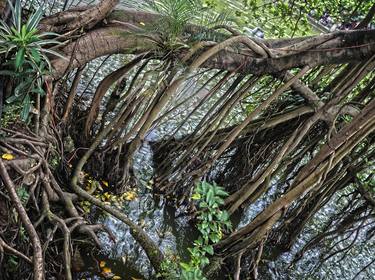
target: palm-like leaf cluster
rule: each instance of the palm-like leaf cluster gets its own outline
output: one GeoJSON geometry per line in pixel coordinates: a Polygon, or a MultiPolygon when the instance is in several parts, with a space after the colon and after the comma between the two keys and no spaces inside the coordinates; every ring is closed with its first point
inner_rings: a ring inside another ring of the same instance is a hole
{"type": "Polygon", "coordinates": [[[184,29],[188,23],[193,21],[199,17],[199,13],[202,12],[202,8],[201,1],[197,0],[163,0],[161,1],[147,1],[146,4],[148,8],[156,12],[162,16],[161,23],[163,23],[157,27],[164,29],[165,30],[160,30],[163,34],[166,30],[171,38],[177,38],[183,33],[184,29]]]}
{"type": "Polygon", "coordinates": [[[0,74],[10,76],[15,79],[16,83],[13,94],[7,99],[7,103],[22,101],[23,107],[21,114],[22,119],[26,120],[30,111],[31,105],[31,100],[30,93],[36,93],[43,94],[42,82],[43,76],[51,67],[47,54],[61,57],[61,55],[47,47],[60,44],[60,42],[49,38],[57,36],[51,32],[39,33],[37,27],[43,15],[43,8],[39,7],[29,18],[26,23],[22,23],[22,9],[20,0],[16,0],[14,7],[10,1],[8,1],[11,11],[11,24],[9,25],[0,19],[0,54],[4,55],[4,61],[0,74]]]}
{"type": "Polygon", "coordinates": [[[201,40],[214,40],[214,34],[217,32],[212,32],[211,28],[218,25],[224,25],[231,22],[229,14],[219,14],[204,6],[201,0],[149,0],[139,1],[127,0],[124,4],[128,7],[141,9],[156,13],[160,15],[160,19],[153,23],[149,26],[145,25],[143,35],[152,34],[158,34],[162,40],[161,44],[165,50],[175,50],[181,47],[188,47],[188,44],[194,41],[201,40]],[[185,33],[186,29],[189,24],[195,24],[195,32],[194,36],[185,33]]]}

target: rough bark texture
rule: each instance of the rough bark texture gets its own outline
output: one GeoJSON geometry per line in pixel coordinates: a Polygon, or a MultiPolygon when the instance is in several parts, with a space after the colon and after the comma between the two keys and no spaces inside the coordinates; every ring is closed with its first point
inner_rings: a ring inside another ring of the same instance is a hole
{"type": "MultiPolygon", "coordinates": [[[[331,34],[331,40],[321,40],[320,37],[325,35],[281,40],[263,40],[262,43],[275,52],[280,53],[275,57],[257,58],[256,54],[250,49],[245,50],[250,54],[240,54],[244,51],[243,47],[236,50],[223,50],[204,63],[202,67],[214,69],[224,69],[244,73],[261,75],[271,73],[275,73],[297,67],[347,63],[365,60],[371,58],[375,53],[375,30],[358,30],[356,31],[341,31],[331,34]],[[322,44],[315,45],[315,41],[322,41],[322,44]],[[295,45],[301,45],[301,48],[296,48],[295,45]]],[[[69,69],[73,69],[81,66],[93,59],[105,55],[117,53],[130,53],[137,54],[157,50],[156,42],[146,37],[136,36],[133,24],[141,28],[140,21],[149,25],[156,15],[125,10],[127,11],[116,11],[116,20],[109,21],[109,26],[88,32],[78,40],[65,47],[62,51],[70,60],[57,59],[52,62],[55,69],[55,74],[57,78],[69,69]],[[118,16],[124,14],[124,17],[118,16]]],[[[180,55],[181,59],[186,54],[182,52],[180,55]]]]}
{"type": "MultiPolygon", "coordinates": [[[[256,279],[262,254],[272,248],[271,240],[285,239],[279,247],[289,248],[311,217],[340,190],[354,183],[359,187],[351,199],[356,207],[348,206],[337,220],[335,232],[323,233],[306,246],[306,250],[330,235],[358,228],[357,218],[373,215],[374,199],[358,179],[358,172],[366,169],[374,156],[375,102],[373,97],[375,57],[375,30],[352,30],[300,38],[258,40],[232,30],[232,36],[216,32],[215,41],[201,41],[193,45],[187,38],[202,31],[200,27],[188,24],[178,47],[169,45],[159,33],[149,34],[147,27],[161,20],[158,14],[128,10],[113,10],[119,0],[101,1],[96,5],[64,11],[44,19],[39,29],[59,32],[65,44],[56,49],[67,59],[56,58],[52,61],[54,79],[45,80],[46,97],[37,100],[39,109],[35,135],[23,125],[25,132],[1,129],[0,152],[14,152],[18,159],[0,160],[1,187],[8,193],[10,202],[19,215],[32,244],[25,247],[34,254],[31,258],[8,244],[12,237],[0,235],[0,254],[3,249],[34,265],[34,279],[44,279],[44,265],[50,262],[44,255],[52,256],[47,242],[54,239],[40,224],[47,222],[63,233],[62,253],[66,278],[71,280],[71,233],[76,229],[78,234],[86,234],[99,245],[95,230],[107,230],[101,225],[91,225],[82,215],[79,199],[89,202],[125,223],[136,241],[145,251],[154,269],[161,273],[164,254],[143,228],[118,209],[109,205],[85,190],[84,172],[92,172],[95,177],[108,180],[117,193],[129,187],[133,174],[133,157],[154,127],[174,115],[182,105],[187,112],[174,131],[160,142],[153,143],[155,168],[154,191],[163,193],[174,206],[185,204],[194,209],[191,194],[196,181],[209,179],[220,183],[230,194],[223,204],[230,214],[241,212],[243,208],[262,199],[276,179],[276,193],[266,208],[247,224],[224,237],[215,247],[215,255],[209,271],[219,270],[222,260],[237,280],[246,273],[242,263],[250,263],[249,274],[256,279]],[[103,77],[89,103],[74,98],[86,65],[97,58],[113,54],[124,54],[128,63],[103,77]],[[31,197],[24,208],[15,188],[27,181],[30,174],[34,175],[29,192],[31,197]],[[54,153],[59,156],[61,169],[54,174],[48,163],[54,153]],[[66,136],[73,138],[73,148],[67,152],[66,136]],[[185,87],[192,81],[202,87],[186,87],[192,91],[185,94],[185,87]],[[71,86],[66,80],[78,68],[71,86]],[[198,110],[196,125],[191,126],[191,118],[198,110]],[[70,86],[71,91],[67,97],[60,91],[70,86]],[[230,268],[235,260],[236,269],[230,268]],[[25,162],[28,170],[22,169],[25,162]]],[[[373,6],[362,24],[368,22],[375,15],[373,6]]],[[[0,0],[0,13],[4,6],[4,0],[0,0]]]]}

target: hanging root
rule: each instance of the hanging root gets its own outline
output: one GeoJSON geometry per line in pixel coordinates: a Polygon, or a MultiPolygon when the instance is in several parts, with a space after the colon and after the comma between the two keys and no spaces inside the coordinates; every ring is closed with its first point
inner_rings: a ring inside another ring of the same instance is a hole
{"type": "MultiPolygon", "coordinates": [[[[26,262],[17,269],[33,271],[34,279],[45,279],[45,277],[53,277],[59,271],[63,270],[67,279],[72,279],[72,258],[77,236],[86,235],[99,247],[100,241],[97,235],[98,232],[106,232],[111,240],[115,241],[114,235],[105,226],[98,224],[92,224],[87,220],[85,212],[80,208],[80,200],[84,199],[112,214],[130,226],[131,232],[135,238],[145,249],[149,256],[152,263],[157,270],[163,257],[158,248],[142,229],[128,218],[121,212],[103,203],[81,189],[77,182],[72,189],[55,178],[53,170],[48,162],[56,153],[51,146],[43,143],[43,139],[26,131],[23,133],[2,129],[3,137],[0,141],[0,149],[3,154],[8,155],[0,159],[0,173],[2,181],[0,192],[7,200],[8,205],[4,212],[10,215],[8,228],[16,229],[20,227],[24,228],[25,232],[22,237],[18,236],[12,238],[11,231],[0,233],[0,246],[1,260],[4,261],[3,254],[12,255],[26,262]],[[19,238],[29,239],[30,243],[19,246],[22,242],[19,238]],[[57,257],[50,257],[60,251],[63,253],[57,257]],[[16,210],[16,214],[9,211],[13,206],[16,210]],[[18,218],[22,221],[22,226],[17,223],[18,218]]],[[[6,225],[0,224],[0,229],[6,225]]]]}

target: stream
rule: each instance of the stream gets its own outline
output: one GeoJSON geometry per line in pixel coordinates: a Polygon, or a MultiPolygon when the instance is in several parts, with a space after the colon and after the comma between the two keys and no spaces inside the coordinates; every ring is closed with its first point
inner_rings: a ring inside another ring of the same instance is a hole
{"type": "MultiPolygon", "coordinates": [[[[137,186],[136,185],[137,199],[122,204],[122,209],[133,221],[137,221],[166,254],[177,255],[187,258],[187,249],[192,243],[196,236],[194,229],[189,223],[188,218],[178,214],[184,213],[182,209],[176,211],[165,205],[163,198],[152,196],[151,181],[154,174],[152,156],[152,150],[148,142],[162,139],[166,135],[170,135],[181,119],[187,114],[183,107],[177,112],[173,114],[159,126],[151,131],[147,136],[145,142],[135,156],[134,164],[137,186]]],[[[339,254],[319,266],[320,261],[319,256],[320,248],[308,251],[300,261],[293,267],[289,267],[294,256],[324,225],[342,206],[344,202],[336,203],[336,197],[322,209],[318,213],[306,227],[290,251],[281,255],[275,260],[266,260],[261,269],[260,279],[274,280],[281,279],[352,279],[365,263],[369,263],[375,254],[375,244],[373,239],[364,244],[364,236],[359,236],[355,244],[343,260],[338,263],[343,255],[339,254]]],[[[82,256],[85,262],[85,272],[77,274],[77,279],[105,279],[99,266],[100,262],[105,262],[105,266],[109,268],[113,274],[127,280],[150,279],[153,272],[150,264],[144,252],[131,236],[128,227],[114,218],[99,214],[94,222],[102,223],[109,227],[116,237],[116,245],[104,234],[99,235],[104,248],[97,253],[87,252],[82,256]]],[[[100,69],[94,81],[90,78],[101,64],[104,59],[98,59],[90,65],[83,78],[86,83],[79,88],[88,90],[83,96],[89,98],[99,81],[110,71],[121,65],[121,57],[113,56],[100,69]],[[90,79],[92,84],[87,87],[87,83],[90,79]]],[[[280,195],[276,189],[277,177],[269,191],[254,204],[249,206],[241,217],[238,227],[244,226],[273,201],[273,196],[280,195]]],[[[191,132],[202,116],[205,111],[204,107],[201,112],[197,112],[179,133],[183,134],[191,132]]],[[[375,279],[375,266],[363,273],[356,279],[375,279]]],[[[344,236],[348,239],[340,246],[345,247],[353,240],[354,236],[344,236]]],[[[238,116],[230,121],[238,122],[238,116]]],[[[193,90],[187,90],[183,89],[182,92],[193,92],[193,90]]],[[[186,85],[195,88],[192,83],[186,85]]]]}
{"type": "MultiPolygon", "coordinates": [[[[159,127],[151,131],[145,140],[147,140],[135,156],[134,167],[137,182],[136,189],[137,196],[134,200],[124,202],[122,209],[132,220],[138,222],[165,253],[187,257],[186,252],[196,236],[194,229],[189,223],[188,218],[171,208],[165,205],[163,198],[154,197],[150,186],[153,175],[152,151],[147,141],[155,141],[170,133],[179,121],[187,114],[182,108],[178,113],[171,116],[159,127]],[[175,218],[178,214],[179,218],[175,218]]],[[[316,268],[319,263],[319,248],[310,251],[293,267],[288,266],[296,253],[324,224],[341,206],[336,204],[334,198],[312,219],[290,252],[282,254],[277,260],[266,260],[262,266],[260,279],[352,279],[363,266],[370,262],[375,254],[375,243],[373,239],[364,244],[364,236],[359,236],[356,242],[344,259],[338,262],[343,256],[339,254],[316,268]]],[[[125,280],[150,279],[153,272],[150,268],[151,266],[144,252],[132,237],[127,226],[115,219],[106,215],[97,213],[96,209],[91,209],[94,218],[93,222],[105,224],[115,235],[117,242],[113,243],[105,233],[99,235],[103,248],[97,252],[89,248],[86,252],[82,252],[82,258],[84,262],[83,270],[75,275],[76,279],[104,279],[102,272],[99,267],[101,262],[105,262],[105,267],[109,268],[113,274],[125,280]]],[[[110,72],[124,64],[120,55],[114,55],[101,67],[104,57],[90,63],[83,75],[82,83],[79,87],[78,96],[82,95],[83,101],[88,102],[100,80],[110,72]]],[[[269,204],[274,196],[278,194],[274,184],[266,194],[254,204],[248,207],[242,217],[238,226],[244,225],[252,219],[269,204]]],[[[202,112],[198,112],[184,127],[180,132],[187,133],[192,130],[204,112],[204,107],[202,112]]],[[[375,267],[369,267],[367,271],[360,274],[356,279],[375,279],[375,267]]],[[[47,1],[56,10],[60,9],[59,1],[47,1]]],[[[341,246],[346,246],[355,238],[350,236],[341,246]]],[[[234,123],[239,120],[238,113],[230,120],[234,123]]]]}

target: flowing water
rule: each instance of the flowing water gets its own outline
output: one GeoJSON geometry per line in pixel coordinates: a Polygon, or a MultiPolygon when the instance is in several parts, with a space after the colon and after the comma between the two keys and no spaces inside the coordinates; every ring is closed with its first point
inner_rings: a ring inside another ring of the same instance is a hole
{"type": "MultiPolygon", "coordinates": [[[[182,256],[186,256],[186,250],[197,235],[186,217],[182,216],[175,218],[178,213],[165,205],[162,198],[155,198],[151,193],[149,182],[153,176],[152,150],[146,141],[135,157],[135,170],[137,178],[137,199],[122,204],[122,209],[133,221],[137,221],[160,247],[163,251],[182,256]]],[[[372,260],[375,255],[375,244],[373,239],[364,244],[364,236],[359,236],[355,244],[344,259],[339,262],[341,255],[332,258],[317,269],[313,270],[319,262],[319,248],[312,250],[294,267],[288,268],[290,262],[297,251],[323,226],[325,221],[338,209],[335,203],[329,203],[319,212],[305,229],[290,252],[282,255],[275,261],[265,261],[260,279],[352,279],[361,268],[372,260]]],[[[102,223],[108,226],[115,235],[117,242],[113,243],[106,234],[101,234],[100,239],[103,245],[102,249],[98,254],[91,250],[82,253],[82,257],[85,263],[85,271],[76,275],[77,279],[103,279],[98,263],[105,261],[105,266],[122,279],[149,279],[152,273],[150,264],[145,254],[129,233],[129,228],[114,218],[100,214],[95,215],[97,209],[91,209],[96,217],[95,222],[102,223]]],[[[99,81],[108,73],[123,64],[120,56],[112,56],[103,67],[99,68],[104,59],[99,59],[90,64],[83,77],[83,83],[78,94],[82,94],[84,100],[90,98],[99,81]],[[96,71],[95,80],[91,79],[96,71]]],[[[277,191],[274,187],[261,199],[246,210],[240,223],[240,227],[248,222],[267,206],[277,191]]],[[[159,139],[168,134],[177,122],[175,116],[170,118],[167,126],[161,127],[151,132],[146,140],[153,141],[159,139]]],[[[356,279],[375,279],[375,267],[371,267],[356,279]]],[[[47,5],[53,6],[55,12],[62,7],[61,1],[47,1],[47,5]]],[[[195,126],[200,116],[191,119],[191,127],[195,126]]],[[[354,237],[350,237],[342,246],[348,245],[354,237]]],[[[185,115],[182,110],[180,116],[185,115]]],[[[81,1],[86,3],[91,1],[81,1]]],[[[186,133],[191,129],[186,129],[186,133]]]]}
{"type": "MultiPolygon", "coordinates": [[[[144,144],[135,156],[134,168],[137,179],[137,191],[138,195],[136,199],[123,205],[123,210],[133,221],[137,221],[160,247],[165,252],[186,257],[186,250],[192,243],[196,235],[194,228],[190,225],[187,217],[174,218],[179,214],[164,204],[163,199],[153,197],[150,184],[153,174],[152,150],[148,142],[160,140],[165,135],[169,135],[186,113],[183,107],[178,112],[165,121],[164,124],[149,133],[144,144]]],[[[271,261],[266,260],[261,271],[260,279],[352,279],[363,266],[371,261],[375,253],[374,239],[364,243],[364,235],[358,236],[355,244],[344,259],[338,262],[342,254],[336,256],[317,268],[320,262],[319,255],[321,249],[317,248],[308,252],[294,267],[288,267],[294,256],[324,225],[342,206],[333,200],[323,208],[317,214],[304,230],[291,251],[283,254],[275,260],[271,261]]],[[[149,279],[152,273],[150,264],[145,254],[129,233],[129,228],[114,218],[106,216],[99,216],[96,221],[105,224],[114,232],[117,241],[114,245],[105,233],[100,236],[104,247],[99,254],[94,255],[90,252],[85,258],[87,271],[78,276],[83,279],[102,279],[101,269],[97,266],[100,261],[104,261],[113,273],[124,279],[149,279]]],[[[268,193],[248,208],[242,216],[238,227],[245,225],[267,206],[278,194],[275,180],[268,193]]],[[[114,55],[100,71],[100,75],[104,75],[121,64],[120,58],[114,55]]],[[[92,63],[83,79],[89,81],[91,77],[104,59],[100,59],[92,63]]],[[[203,112],[198,112],[182,133],[187,133],[191,131],[202,116],[203,112]]],[[[370,267],[367,271],[362,273],[357,279],[374,279],[375,267],[370,267]]],[[[99,74],[89,87],[88,92],[93,91],[100,80],[99,74]]],[[[341,248],[349,245],[355,236],[353,235],[343,243],[341,248]]],[[[195,86],[189,83],[190,88],[195,86]]]]}

